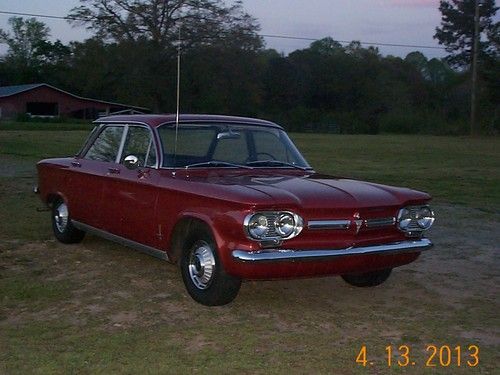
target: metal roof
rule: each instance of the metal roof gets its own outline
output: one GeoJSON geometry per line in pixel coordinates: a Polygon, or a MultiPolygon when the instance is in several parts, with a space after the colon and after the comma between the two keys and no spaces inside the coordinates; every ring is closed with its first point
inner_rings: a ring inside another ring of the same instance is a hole
{"type": "Polygon", "coordinates": [[[0,97],[10,96],[39,87],[45,85],[43,84],[25,84],[21,85],[5,86],[0,86],[0,97]]]}
{"type": "Polygon", "coordinates": [[[70,96],[77,99],[82,100],[95,102],[122,107],[137,109],[145,111],[149,111],[148,108],[107,101],[83,97],[79,96],[45,83],[37,83],[35,84],[29,84],[9,86],[0,86],[0,98],[5,97],[12,96],[20,93],[38,88],[44,86],[49,88],[60,92],[70,96]]]}
{"type": "MultiPolygon", "coordinates": [[[[270,121],[252,118],[244,117],[220,115],[196,114],[180,114],[179,121],[181,124],[222,123],[231,123],[245,125],[254,125],[278,128],[282,129],[282,127],[270,121]]],[[[123,115],[102,117],[94,121],[96,123],[141,123],[156,127],[165,124],[174,124],[176,120],[176,114],[142,114],[140,115],[123,115]]]]}

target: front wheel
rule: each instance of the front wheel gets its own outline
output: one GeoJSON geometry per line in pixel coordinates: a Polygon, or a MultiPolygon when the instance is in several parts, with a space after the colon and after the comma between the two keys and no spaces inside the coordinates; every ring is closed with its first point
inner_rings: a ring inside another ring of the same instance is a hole
{"type": "Polygon", "coordinates": [[[387,280],[392,272],[391,268],[387,269],[368,272],[364,273],[343,275],[341,276],[348,284],[359,287],[373,287],[381,284],[387,280]]]}
{"type": "Polygon", "coordinates": [[[207,228],[198,227],[189,234],[184,244],[183,254],[180,263],[181,271],[184,283],[187,290],[191,297],[197,302],[207,306],[219,306],[227,304],[234,300],[241,286],[241,280],[226,274],[220,261],[217,254],[215,242],[210,232],[207,228]]]}
{"type": "Polygon", "coordinates": [[[69,244],[72,243],[78,243],[82,241],[86,233],[78,229],[73,226],[67,205],[62,199],[55,201],[52,207],[52,213],[51,218],[53,231],[56,239],[63,243],[69,244]]]}

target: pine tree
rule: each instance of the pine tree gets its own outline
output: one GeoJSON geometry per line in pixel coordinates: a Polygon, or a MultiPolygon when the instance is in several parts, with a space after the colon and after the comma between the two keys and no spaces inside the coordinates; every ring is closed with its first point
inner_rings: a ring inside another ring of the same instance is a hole
{"type": "Polygon", "coordinates": [[[436,33],[433,37],[446,47],[446,51],[451,54],[446,58],[452,66],[466,68],[470,66],[472,58],[474,39],[474,17],[476,1],[479,1],[479,13],[480,19],[479,26],[479,30],[481,37],[479,45],[479,59],[483,61],[487,59],[499,59],[499,53],[498,36],[499,29],[498,22],[494,22],[493,18],[499,8],[495,4],[495,0],[441,0],[439,8],[442,14],[441,26],[436,28],[436,33]]]}

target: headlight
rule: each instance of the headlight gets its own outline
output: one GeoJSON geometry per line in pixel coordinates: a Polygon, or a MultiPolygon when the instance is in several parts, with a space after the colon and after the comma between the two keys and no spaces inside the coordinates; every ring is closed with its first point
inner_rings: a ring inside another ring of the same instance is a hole
{"type": "Polygon", "coordinates": [[[275,222],[276,227],[276,231],[281,237],[285,237],[285,238],[289,236],[294,232],[296,225],[295,220],[293,215],[289,213],[281,213],[277,218],[275,222]]]}
{"type": "Polygon", "coordinates": [[[410,210],[406,208],[404,208],[399,211],[398,218],[398,224],[400,229],[404,231],[405,231],[409,228],[412,221],[410,210]]]}
{"type": "Polygon", "coordinates": [[[292,238],[298,235],[303,230],[303,219],[298,215],[292,212],[282,211],[266,211],[248,215],[244,221],[244,227],[249,238],[263,241],[270,240],[279,241],[292,238]]]}
{"type": "Polygon", "coordinates": [[[268,231],[269,224],[267,218],[262,214],[255,214],[250,217],[247,225],[247,229],[250,236],[256,239],[261,239],[265,236],[268,231]]]}
{"type": "Polygon", "coordinates": [[[410,206],[403,208],[399,211],[397,219],[398,227],[401,231],[415,233],[421,232],[430,228],[435,220],[433,211],[429,206],[425,205],[426,206],[410,206]]]}
{"type": "Polygon", "coordinates": [[[422,206],[418,211],[416,217],[418,226],[424,230],[425,230],[429,229],[432,225],[434,221],[434,214],[432,210],[427,206],[422,206]]]}

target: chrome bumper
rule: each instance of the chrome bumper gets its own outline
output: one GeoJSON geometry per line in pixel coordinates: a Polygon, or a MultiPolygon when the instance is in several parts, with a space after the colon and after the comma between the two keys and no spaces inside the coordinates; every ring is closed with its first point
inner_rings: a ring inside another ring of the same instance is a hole
{"type": "Polygon", "coordinates": [[[356,247],[352,247],[341,249],[323,250],[298,250],[276,249],[267,249],[251,252],[240,250],[233,250],[232,257],[239,261],[248,262],[290,261],[327,260],[358,255],[369,255],[378,254],[382,255],[391,254],[395,254],[424,251],[434,246],[429,239],[424,238],[416,240],[410,240],[379,245],[356,247]]]}

